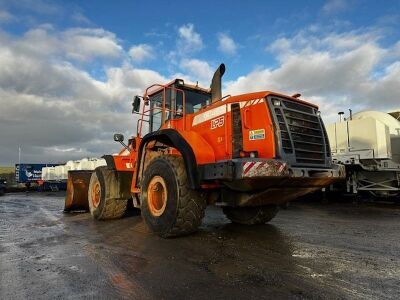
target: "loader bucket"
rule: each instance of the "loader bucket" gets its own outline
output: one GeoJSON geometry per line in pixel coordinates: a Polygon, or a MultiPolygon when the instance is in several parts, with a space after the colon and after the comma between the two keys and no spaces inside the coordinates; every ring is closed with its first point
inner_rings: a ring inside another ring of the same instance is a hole
{"type": "Polygon", "coordinates": [[[66,193],[64,210],[65,212],[76,211],[89,211],[88,196],[88,192],[90,180],[91,176],[93,172],[92,170],[80,170],[78,171],[68,171],[67,188],[67,193],[66,193]]]}

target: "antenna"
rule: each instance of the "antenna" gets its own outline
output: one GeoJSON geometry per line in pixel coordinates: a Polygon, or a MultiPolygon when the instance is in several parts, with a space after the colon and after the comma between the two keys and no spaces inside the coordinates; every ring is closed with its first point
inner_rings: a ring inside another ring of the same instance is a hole
{"type": "Polygon", "coordinates": [[[292,97],[294,98],[298,98],[302,95],[299,93],[295,93],[297,94],[293,94],[292,97]]]}

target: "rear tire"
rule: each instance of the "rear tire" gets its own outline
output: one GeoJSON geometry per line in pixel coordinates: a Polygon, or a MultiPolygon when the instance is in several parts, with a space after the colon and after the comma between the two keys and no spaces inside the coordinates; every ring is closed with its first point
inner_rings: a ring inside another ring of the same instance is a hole
{"type": "Polygon", "coordinates": [[[144,171],[141,187],[141,209],[144,220],[150,229],[162,237],[170,237],[186,235],[197,231],[203,217],[206,206],[206,201],[203,193],[190,188],[188,184],[188,180],[183,160],[180,156],[168,155],[163,155],[153,159],[144,171]]]}
{"type": "Polygon", "coordinates": [[[88,195],[89,209],[91,214],[95,219],[99,220],[116,219],[121,217],[125,214],[127,207],[128,200],[119,200],[110,198],[106,198],[106,193],[104,175],[104,171],[108,168],[104,166],[96,168],[91,177],[89,186],[88,195]]]}
{"type": "Polygon", "coordinates": [[[223,207],[223,211],[227,218],[231,220],[234,223],[249,225],[265,224],[274,218],[279,210],[279,207],[276,205],[267,205],[269,206],[253,207],[223,207]]]}

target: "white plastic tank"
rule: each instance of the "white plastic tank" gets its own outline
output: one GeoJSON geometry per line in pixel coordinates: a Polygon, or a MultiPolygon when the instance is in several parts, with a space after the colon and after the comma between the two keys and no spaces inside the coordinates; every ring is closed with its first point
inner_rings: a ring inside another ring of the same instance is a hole
{"type": "Polygon", "coordinates": [[[106,165],[106,161],[104,159],[92,158],[86,158],[79,161],[78,170],[94,170],[96,167],[100,166],[104,166],[106,165]]]}
{"type": "Polygon", "coordinates": [[[46,167],[42,169],[42,179],[46,181],[67,180],[68,176],[68,171],[73,170],[93,170],[99,166],[106,166],[106,162],[104,159],[96,158],[85,158],[81,160],[72,161],[68,161],[65,165],[61,165],[53,167],[46,167]]]}
{"type": "Polygon", "coordinates": [[[67,167],[66,169],[65,165],[59,165],[61,166],[56,166],[55,169],[55,179],[58,180],[62,180],[67,178],[67,167]]]}
{"type": "Polygon", "coordinates": [[[76,170],[78,165],[79,165],[79,161],[69,161],[66,163],[66,167],[70,170],[76,170]]]}
{"type": "Polygon", "coordinates": [[[389,131],[391,135],[400,136],[400,121],[397,120],[392,116],[387,113],[376,111],[363,111],[353,115],[353,119],[355,120],[359,119],[372,118],[381,122],[387,126],[389,127],[389,131]]]}
{"type": "Polygon", "coordinates": [[[46,167],[42,168],[42,180],[48,181],[55,180],[56,180],[55,169],[55,167],[46,167]]]}
{"type": "Polygon", "coordinates": [[[376,111],[363,111],[353,115],[353,120],[357,120],[371,118],[380,122],[384,124],[388,127],[390,135],[390,150],[392,158],[396,163],[400,163],[400,121],[398,120],[390,114],[382,112],[376,111]]]}

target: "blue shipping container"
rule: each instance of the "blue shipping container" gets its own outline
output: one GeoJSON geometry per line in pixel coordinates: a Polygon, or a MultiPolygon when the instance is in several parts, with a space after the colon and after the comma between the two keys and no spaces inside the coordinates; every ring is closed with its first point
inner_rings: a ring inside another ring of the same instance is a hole
{"type": "Polygon", "coordinates": [[[42,170],[43,167],[51,167],[61,165],[59,164],[27,164],[23,163],[25,164],[16,164],[15,167],[15,172],[16,182],[19,183],[27,183],[36,182],[39,180],[41,180],[42,170]]]}

